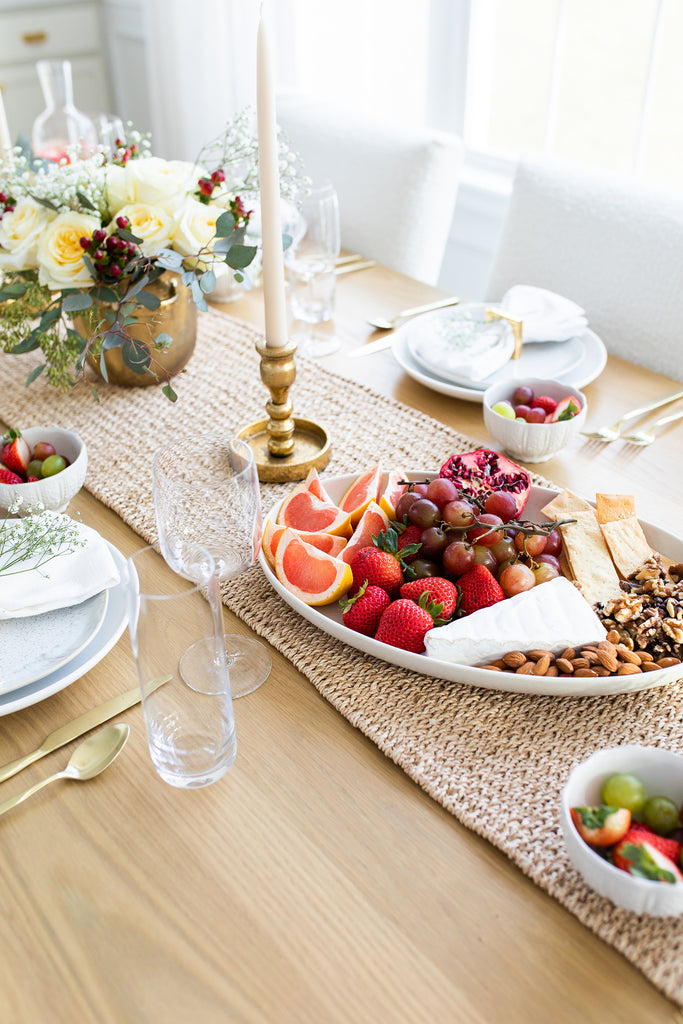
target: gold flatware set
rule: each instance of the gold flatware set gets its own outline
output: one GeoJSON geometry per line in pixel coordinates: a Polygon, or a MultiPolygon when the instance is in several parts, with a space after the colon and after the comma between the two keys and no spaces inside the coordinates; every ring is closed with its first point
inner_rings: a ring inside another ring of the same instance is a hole
{"type": "Polygon", "coordinates": [[[653,431],[666,424],[683,417],[683,411],[679,411],[657,420],[648,431],[635,432],[629,435],[621,433],[624,424],[671,403],[683,397],[683,388],[668,395],[652,401],[636,408],[626,413],[613,424],[596,428],[590,431],[583,431],[582,436],[605,443],[609,443],[619,440],[629,443],[642,446],[651,444],[655,439],[653,431]]]}

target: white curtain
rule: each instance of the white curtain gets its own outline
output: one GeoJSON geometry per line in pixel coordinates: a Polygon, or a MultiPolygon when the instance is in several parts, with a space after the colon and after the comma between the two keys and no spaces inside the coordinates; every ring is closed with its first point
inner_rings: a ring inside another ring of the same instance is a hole
{"type": "Polygon", "coordinates": [[[167,158],[194,160],[204,144],[220,135],[227,121],[247,105],[255,105],[256,68],[256,37],[260,6],[259,0],[145,0],[142,7],[148,51],[148,67],[154,153],[167,158]]]}

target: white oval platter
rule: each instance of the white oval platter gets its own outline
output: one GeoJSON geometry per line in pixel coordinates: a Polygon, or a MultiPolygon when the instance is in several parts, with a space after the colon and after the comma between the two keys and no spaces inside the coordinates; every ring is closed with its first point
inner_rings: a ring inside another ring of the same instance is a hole
{"type": "MultiPolygon", "coordinates": [[[[683,664],[643,674],[589,678],[539,677],[501,672],[436,660],[423,655],[400,650],[348,629],[342,622],[342,614],[338,603],[328,606],[314,607],[308,606],[286,589],[278,580],[261,551],[258,559],[269,582],[287,604],[320,629],[356,649],[386,662],[427,676],[505,692],[567,697],[596,696],[631,693],[662,686],[683,676],[683,664]]],[[[640,521],[652,547],[674,559],[683,561],[683,540],[645,521],[640,521]]],[[[523,517],[535,521],[543,520],[539,510],[557,493],[550,489],[533,486],[523,517]]],[[[323,478],[323,484],[333,500],[338,502],[358,474],[323,478]]],[[[408,480],[424,480],[437,475],[433,469],[407,473],[408,480]]],[[[280,502],[267,515],[275,522],[280,502]]],[[[522,637],[519,649],[524,649],[522,637]]]]}

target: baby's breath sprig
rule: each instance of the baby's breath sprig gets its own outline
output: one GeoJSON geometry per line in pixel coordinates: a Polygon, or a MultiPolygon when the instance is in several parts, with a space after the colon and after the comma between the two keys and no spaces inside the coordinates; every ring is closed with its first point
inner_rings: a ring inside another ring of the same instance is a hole
{"type": "Polygon", "coordinates": [[[21,513],[21,519],[8,519],[0,521],[0,576],[14,575],[41,567],[57,557],[68,554],[87,544],[79,533],[76,522],[65,515],[48,510],[40,503],[26,505],[19,496],[9,509],[10,514],[21,513]]]}

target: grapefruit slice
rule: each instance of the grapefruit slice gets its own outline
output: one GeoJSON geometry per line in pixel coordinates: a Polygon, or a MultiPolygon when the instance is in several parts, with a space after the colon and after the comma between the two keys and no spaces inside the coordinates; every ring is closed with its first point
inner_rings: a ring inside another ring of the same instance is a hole
{"type": "Polygon", "coordinates": [[[398,500],[405,490],[407,485],[398,482],[407,479],[405,472],[402,470],[394,470],[389,473],[384,490],[378,500],[380,506],[390,519],[394,519],[396,506],[398,500]]]}
{"type": "Polygon", "coordinates": [[[294,489],[281,505],[275,523],[301,531],[322,532],[349,537],[352,531],[349,515],[331,502],[322,500],[310,491],[302,489],[300,485],[294,489]]]}
{"type": "Polygon", "coordinates": [[[357,552],[363,547],[373,546],[373,535],[377,535],[388,527],[389,520],[385,512],[375,501],[371,500],[361,518],[352,536],[341,553],[341,559],[349,564],[357,552]]]}
{"type": "Polygon", "coordinates": [[[275,571],[278,579],[292,594],[308,605],[314,606],[330,604],[336,601],[350,589],[353,579],[351,568],[348,564],[317,548],[301,539],[300,535],[289,529],[285,529],[277,546],[275,571]]]}
{"type": "Polygon", "coordinates": [[[302,485],[298,485],[303,489],[312,493],[321,500],[329,503],[333,503],[331,498],[325,489],[314,466],[312,467],[302,485]]]}
{"type": "MultiPolygon", "coordinates": [[[[337,558],[346,545],[347,540],[343,537],[328,533],[291,530],[304,541],[337,558]]],[[[263,538],[263,546],[265,557],[274,570],[277,546],[284,532],[288,528],[282,525],[277,525],[269,519],[265,523],[263,538]]]]}
{"type": "Polygon", "coordinates": [[[359,476],[349,487],[338,504],[341,509],[349,513],[353,524],[358,523],[370,501],[378,502],[381,484],[382,470],[381,463],[377,463],[359,476]]]}

